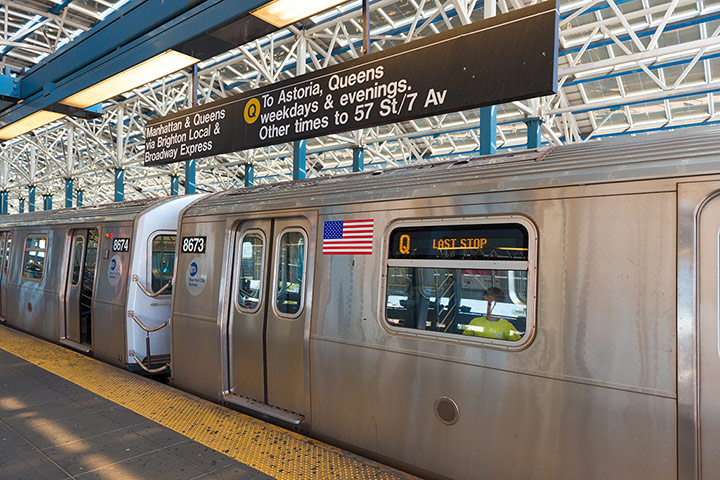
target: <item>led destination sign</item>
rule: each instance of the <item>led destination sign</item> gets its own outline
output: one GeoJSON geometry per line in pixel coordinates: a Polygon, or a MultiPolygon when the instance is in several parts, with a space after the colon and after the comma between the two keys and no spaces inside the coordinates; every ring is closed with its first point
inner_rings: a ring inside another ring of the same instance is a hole
{"type": "Polygon", "coordinates": [[[555,2],[543,2],[536,5],[468,25],[280,82],[147,122],[144,165],[162,164],[276,144],[483,106],[497,104],[555,93],[557,86],[557,13],[555,2]]]}
{"type": "Polygon", "coordinates": [[[524,227],[516,224],[495,224],[481,226],[471,225],[429,226],[400,228],[393,231],[390,237],[390,246],[389,259],[446,259],[479,260],[528,260],[528,234],[524,227]]]}

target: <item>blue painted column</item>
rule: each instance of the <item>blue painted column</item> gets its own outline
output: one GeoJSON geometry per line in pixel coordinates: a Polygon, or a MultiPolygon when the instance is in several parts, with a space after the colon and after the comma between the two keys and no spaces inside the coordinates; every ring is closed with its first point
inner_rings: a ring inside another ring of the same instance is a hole
{"type": "Polygon", "coordinates": [[[250,187],[254,185],[254,164],[247,163],[245,164],[244,179],[244,186],[246,187],[250,187]]]}
{"type": "Polygon", "coordinates": [[[173,196],[177,196],[179,193],[179,176],[177,175],[171,175],[170,180],[171,178],[170,195],[173,196]]]}
{"type": "Polygon", "coordinates": [[[19,201],[19,213],[24,213],[25,211],[25,200],[24,198],[20,198],[19,201]]]}
{"type": "MultiPolygon", "coordinates": [[[[190,159],[185,161],[185,194],[196,194],[196,159],[190,159]]],[[[193,67],[192,89],[191,96],[192,102],[192,108],[198,105],[198,68],[196,63],[193,67]]]]}
{"type": "Polygon", "coordinates": [[[124,202],[124,169],[120,168],[115,168],[115,193],[114,202],[124,202]]]}
{"type": "Polygon", "coordinates": [[[8,196],[8,192],[4,191],[3,191],[1,192],[0,193],[0,215],[7,215],[8,205],[7,207],[8,196]]]}
{"type": "Polygon", "coordinates": [[[43,209],[46,211],[52,210],[52,195],[43,195],[43,209]]]}
{"type": "Polygon", "coordinates": [[[527,127],[527,149],[533,149],[540,148],[541,144],[541,126],[543,122],[540,118],[529,118],[524,120],[527,127]]]}
{"type": "Polygon", "coordinates": [[[83,197],[84,191],[82,190],[77,190],[76,193],[76,203],[77,207],[81,207],[83,204],[83,197]]]}
{"type": "Polygon", "coordinates": [[[35,210],[36,190],[36,186],[32,185],[28,187],[28,212],[34,212],[35,210]]]}
{"type": "Polygon", "coordinates": [[[480,154],[483,155],[495,154],[497,151],[496,143],[497,131],[497,119],[496,106],[491,106],[489,107],[484,107],[480,109],[480,154]]]}
{"type": "Polygon", "coordinates": [[[293,180],[300,180],[306,178],[306,156],[307,148],[305,140],[301,140],[293,142],[293,180]]]}
{"type": "Polygon", "coordinates": [[[73,205],[74,182],[72,178],[65,178],[65,207],[70,209],[73,205]]]}
{"type": "Polygon", "coordinates": [[[196,194],[196,159],[191,159],[186,161],[185,168],[185,194],[196,194]]]}
{"type": "Polygon", "coordinates": [[[357,147],[353,147],[353,159],[352,172],[360,172],[364,171],[364,148],[360,146],[355,146],[357,147]]]}

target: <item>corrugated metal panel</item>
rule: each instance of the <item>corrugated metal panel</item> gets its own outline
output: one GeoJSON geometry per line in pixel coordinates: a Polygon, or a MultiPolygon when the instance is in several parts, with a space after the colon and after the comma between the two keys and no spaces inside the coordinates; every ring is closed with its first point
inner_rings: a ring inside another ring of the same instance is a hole
{"type": "Polygon", "coordinates": [[[134,220],[136,216],[145,210],[153,203],[163,201],[163,199],[149,199],[93,206],[45,211],[37,211],[29,213],[0,217],[0,228],[7,227],[43,225],[74,224],[85,224],[112,221],[123,221],[134,220]]]}
{"type": "Polygon", "coordinates": [[[437,197],[447,195],[597,183],[720,173],[720,125],[609,139],[548,149],[490,156],[459,162],[446,162],[341,176],[307,180],[232,190],[213,195],[198,202],[188,209],[185,216],[196,216],[245,210],[268,210],[320,204],[329,205],[368,201],[378,201],[402,198],[437,197]]]}

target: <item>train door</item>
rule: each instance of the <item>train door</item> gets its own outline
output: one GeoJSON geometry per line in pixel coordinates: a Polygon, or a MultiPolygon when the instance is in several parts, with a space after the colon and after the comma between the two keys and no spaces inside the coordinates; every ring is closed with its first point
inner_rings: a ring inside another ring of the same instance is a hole
{"type": "Polygon", "coordinates": [[[9,254],[12,241],[12,234],[9,232],[0,232],[0,320],[6,319],[7,312],[6,311],[7,307],[6,303],[7,287],[7,278],[9,263],[9,254]]]}
{"type": "Polygon", "coordinates": [[[287,421],[299,425],[306,414],[306,323],[310,314],[306,299],[309,278],[308,243],[309,222],[305,219],[256,220],[244,222],[235,234],[234,262],[227,334],[228,378],[227,400],[287,421]]]}
{"type": "Polygon", "coordinates": [[[698,410],[699,430],[700,478],[704,479],[717,478],[720,467],[720,403],[720,312],[719,304],[720,284],[718,280],[720,273],[720,196],[716,196],[706,204],[699,214],[697,263],[698,273],[698,303],[697,307],[698,323],[697,345],[698,349],[698,392],[699,406],[698,410]]]}
{"type": "Polygon", "coordinates": [[[68,278],[66,285],[65,310],[65,340],[87,352],[92,348],[92,300],[95,283],[95,270],[97,261],[98,239],[98,229],[81,229],[72,231],[72,245],[70,251],[68,278]]]}

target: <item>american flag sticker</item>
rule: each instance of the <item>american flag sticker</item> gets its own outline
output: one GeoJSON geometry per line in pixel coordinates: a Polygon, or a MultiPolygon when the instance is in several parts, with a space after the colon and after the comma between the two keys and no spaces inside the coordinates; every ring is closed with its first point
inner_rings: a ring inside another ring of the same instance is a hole
{"type": "Polygon", "coordinates": [[[374,220],[368,220],[330,221],[324,221],[323,246],[323,254],[342,254],[346,255],[357,254],[372,254],[374,227],[374,220]]]}

